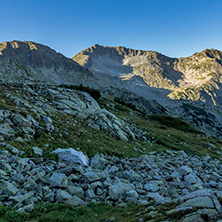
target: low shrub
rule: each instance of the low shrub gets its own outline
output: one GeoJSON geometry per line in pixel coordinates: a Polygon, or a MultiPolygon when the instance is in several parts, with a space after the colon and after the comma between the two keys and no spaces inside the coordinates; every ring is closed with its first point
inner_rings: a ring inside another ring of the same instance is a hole
{"type": "Polygon", "coordinates": [[[68,88],[69,89],[73,89],[86,92],[91,95],[94,99],[98,101],[100,99],[101,95],[100,91],[93,88],[87,86],[83,86],[82,84],[78,85],[60,85],[60,87],[68,88]]]}

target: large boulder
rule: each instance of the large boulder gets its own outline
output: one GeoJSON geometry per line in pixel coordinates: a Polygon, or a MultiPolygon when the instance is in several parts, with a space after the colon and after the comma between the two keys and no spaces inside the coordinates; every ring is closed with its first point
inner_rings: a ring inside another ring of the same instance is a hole
{"type": "Polygon", "coordinates": [[[109,189],[109,194],[110,198],[114,200],[118,200],[124,195],[128,192],[132,190],[134,190],[134,186],[133,184],[129,184],[120,182],[110,186],[109,189]]]}
{"type": "Polygon", "coordinates": [[[64,161],[69,162],[80,164],[86,166],[90,165],[89,164],[89,160],[87,156],[83,154],[84,153],[80,151],[76,151],[76,150],[72,148],[66,149],[57,148],[59,149],[54,150],[52,153],[58,154],[59,159],[64,161]]]}
{"type": "Polygon", "coordinates": [[[49,179],[49,182],[52,187],[66,187],[68,184],[67,178],[65,174],[61,173],[53,173],[49,179]]]}

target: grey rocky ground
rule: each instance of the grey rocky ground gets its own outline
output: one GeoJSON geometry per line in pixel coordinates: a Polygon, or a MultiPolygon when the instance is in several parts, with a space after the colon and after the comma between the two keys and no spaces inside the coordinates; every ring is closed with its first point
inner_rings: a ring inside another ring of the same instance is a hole
{"type": "MultiPolygon", "coordinates": [[[[221,115],[221,52],[216,50],[206,50],[187,58],[171,59],[156,52],[127,49],[123,47],[113,48],[96,45],[80,53],[74,58],[80,65],[45,46],[29,42],[14,41],[0,44],[0,201],[0,207],[13,207],[19,212],[32,212],[37,203],[60,203],[76,207],[91,202],[105,202],[116,207],[124,207],[129,204],[146,206],[145,210],[137,213],[138,221],[157,221],[158,216],[166,221],[216,221],[222,218],[222,179],[221,140],[210,135],[221,137],[222,122],[221,115]],[[207,134],[187,127],[195,131],[188,131],[155,122],[150,128],[144,125],[149,125],[151,120],[144,114],[164,114],[182,118],[207,134]],[[70,89],[66,86],[57,86],[61,84],[80,84],[80,83],[100,89],[103,96],[103,103],[99,103],[85,92],[70,89]],[[114,102],[114,97],[137,106],[135,110],[114,102]],[[135,126],[133,117],[139,113],[140,117],[138,123],[146,120],[147,124],[135,126]],[[55,141],[76,149],[63,150],[57,149],[60,145],[53,143],[55,141]],[[183,136],[195,143],[193,150],[183,136]],[[135,153],[134,158],[126,158],[131,151],[135,153]],[[187,152],[168,150],[160,153],[168,148],[176,150],[183,149],[187,152]],[[85,150],[90,158],[78,150],[85,150]],[[87,144],[80,140],[87,137],[87,144]],[[149,152],[151,146],[157,151],[149,152]],[[95,154],[95,150],[102,153],[106,154],[95,154]],[[206,156],[198,156],[188,152],[206,156]],[[118,154],[121,158],[110,154],[118,154]],[[203,152],[196,151],[201,148],[203,152]]],[[[106,222],[116,220],[109,218],[106,222]]]]}
{"type": "MultiPolygon", "coordinates": [[[[222,216],[222,174],[220,170],[222,166],[222,159],[214,159],[209,156],[188,155],[183,151],[168,151],[160,153],[154,152],[136,158],[124,158],[108,155],[97,154],[89,159],[85,154],[79,152],[80,147],[74,147],[77,151],[68,151],[64,153],[58,153],[58,161],[47,158],[43,155],[44,151],[41,145],[32,147],[31,151],[36,157],[24,157],[24,151],[15,146],[10,145],[11,142],[27,142],[35,140],[39,132],[43,132],[49,136],[49,142],[53,140],[52,133],[58,134],[61,129],[65,133],[69,133],[63,125],[58,125],[56,120],[68,115],[71,126],[83,122],[90,128],[101,131],[110,136],[122,141],[127,145],[132,141],[138,141],[149,142],[146,131],[137,127],[131,122],[124,118],[120,118],[103,108],[87,93],[61,87],[38,85],[6,84],[1,84],[0,119],[0,205],[14,207],[19,212],[31,212],[38,202],[51,203],[63,203],[73,206],[85,205],[90,202],[106,202],[114,206],[123,207],[129,204],[140,205],[153,204],[138,215],[140,221],[145,221],[144,216],[149,217],[151,222],[159,214],[169,221],[179,220],[184,221],[205,221],[210,220],[215,221],[222,216]]],[[[216,153],[221,154],[219,147],[205,142],[207,147],[216,153]]],[[[115,144],[111,144],[111,150],[115,144]]],[[[49,145],[44,142],[44,146],[49,145]]]]}
{"type": "Polygon", "coordinates": [[[87,121],[90,127],[104,131],[109,135],[122,140],[128,141],[136,138],[137,139],[145,140],[146,133],[137,129],[123,120],[121,120],[105,109],[101,109],[97,102],[87,93],[75,90],[66,89],[61,87],[37,85],[35,86],[30,86],[18,84],[13,84],[11,85],[5,84],[6,90],[2,90],[2,96],[5,98],[0,101],[4,104],[4,108],[0,110],[0,131],[1,139],[14,140],[24,140],[32,139],[38,130],[42,130],[49,132],[56,130],[53,124],[53,117],[57,116],[61,113],[66,115],[75,117],[79,119],[87,121]]]}
{"type": "MultiPolygon", "coordinates": [[[[145,211],[152,219],[152,215],[161,214],[158,210],[160,206],[168,205],[165,215],[170,222],[173,218],[177,218],[182,221],[206,221],[220,218],[222,211],[221,200],[222,202],[222,182],[221,173],[222,161],[217,159],[213,159],[208,156],[201,157],[193,155],[188,155],[182,151],[176,152],[172,151],[168,151],[158,154],[155,152],[137,158],[127,159],[123,159],[112,156],[108,156],[96,155],[90,159],[82,153],[73,150],[73,152],[67,151],[58,154],[58,161],[54,161],[46,158],[21,158],[19,152],[16,156],[8,151],[0,151],[0,164],[1,168],[0,173],[0,204],[7,206],[13,206],[20,212],[26,211],[29,212],[34,208],[34,204],[38,202],[56,202],[74,206],[84,205],[88,202],[107,202],[115,206],[124,206],[129,203],[136,204],[147,204],[151,201],[156,202],[145,211]]],[[[41,156],[41,149],[35,148],[37,154],[41,156]]],[[[142,217],[144,212],[140,212],[142,217]]]]}

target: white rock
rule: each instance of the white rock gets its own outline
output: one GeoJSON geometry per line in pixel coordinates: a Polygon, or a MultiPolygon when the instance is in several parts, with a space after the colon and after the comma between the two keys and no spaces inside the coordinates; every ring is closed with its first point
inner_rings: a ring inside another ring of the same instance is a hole
{"type": "Polygon", "coordinates": [[[33,152],[37,155],[42,156],[42,151],[43,153],[42,149],[41,149],[37,147],[32,147],[33,152]]]}
{"type": "Polygon", "coordinates": [[[60,158],[65,161],[70,162],[79,163],[85,166],[88,166],[89,164],[89,160],[87,156],[83,154],[84,153],[80,151],[76,151],[76,150],[72,148],[66,149],[57,148],[59,149],[54,150],[52,153],[58,154],[59,158],[60,158]]]}

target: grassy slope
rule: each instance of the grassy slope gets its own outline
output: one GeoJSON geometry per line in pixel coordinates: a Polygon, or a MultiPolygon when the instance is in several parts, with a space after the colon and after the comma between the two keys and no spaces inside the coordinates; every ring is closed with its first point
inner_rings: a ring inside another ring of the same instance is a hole
{"type": "MultiPolygon", "coordinates": [[[[183,150],[190,154],[205,155],[207,154],[213,157],[219,157],[219,155],[215,152],[221,150],[211,150],[207,148],[205,144],[208,143],[214,144],[218,148],[222,147],[222,140],[215,137],[208,137],[203,133],[199,131],[184,121],[177,118],[156,115],[148,116],[124,106],[114,103],[114,108],[104,107],[108,109],[120,118],[124,118],[131,121],[133,123],[139,128],[145,129],[149,134],[148,138],[151,142],[149,143],[136,140],[129,143],[115,139],[107,135],[102,131],[93,129],[87,126],[87,122],[83,121],[77,121],[73,117],[61,114],[54,116],[54,125],[58,128],[58,132],[53,132],[50,134],[43,132],[38,132],[34,140],[22,142],[13,141],[8,141],[8,143],[24,151],[26,156],[32,157],[33,155],[31,147],[36,146],[44,150],[44,156],[54,158],[51,151],[59,147],[64,148],[72,147],[76,149],[79,149],[85,152],[90,156],[92,156],[97,153],[102,153],[110,155],[115,155],[121,157],[134,157],[154,151],[161,152],[168,149],[177,150],[183,150]]],[[[107,104],[107,101],[100,101],[101,105],[107,104]]]]}
{"type": "MultiPolygon", "coordinates": [[[[0,209],[0,222],[24,222],[22,221],[39,222],[103,222],[109,218],[116,218],[110,221],[127,222],[137,222],[139,218],[143,218],[146,221],[153,218],[147,214],[153,209],[149,209],[150,206],[155,206],[153,200],[152,202],[146,205],[133,206],[131,205],[123,208],[113,207],[107,204],[103,203],[89,203],[88,205],[79,207],[74,207],[66,206],[62,204],[41,204],[37,205],[31,215],[27,213],[19,213],[15,211],[11,208],[4,208],[0,209]]],[[[158,207],[156,206],[156,210],[158,213],[153,217],[154,221],[162,221],[165,217],[165,210],[164,206],[158,207]]],[[[167,210],[169,207],[167,205],[167,210]]]]}
{"type": "Polygon", "coordinates": [[[148,138],[153,142],[144,146],[150,150],[157,151],[162,151],[167,149],[178,150],[183,150],[188,153],[192,154],[203,155],[209,155],[213,157],[219,157],[219,155],[215,152],[221,149],[213,150],[209,150],[205,144],[208,143],[214,144],[218,148],[222,147],[222,140],[218,138],[214,137],[208,137],[202,132],[196,129],[188,123],[178,118],[168,116],[154,115],[146,115],[141,112],[135,111],[125,106],[125,110],[121,107],[119,110],[119,105],[112,108],[106,106],[107,101],[103,101],[101,105],[108,109],[120,118],[124,118],[129,120],[135,124],[138,128],[142,128],[146,130],[149,134],[148,138]]]}

